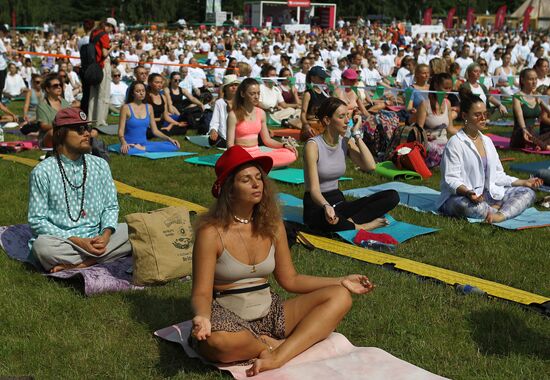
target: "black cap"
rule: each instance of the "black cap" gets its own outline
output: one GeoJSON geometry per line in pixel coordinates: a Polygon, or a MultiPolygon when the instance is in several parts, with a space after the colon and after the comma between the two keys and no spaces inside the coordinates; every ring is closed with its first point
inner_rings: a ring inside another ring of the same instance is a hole
{"type": "Polygon", "coordinates": [[[325,70],[325,69],[320,66],[315,66],[311,68],[309,72],[311,76],[317,76],[321,78],[321,79],[325,79],[329,77],[328,73],[325,70]]]}

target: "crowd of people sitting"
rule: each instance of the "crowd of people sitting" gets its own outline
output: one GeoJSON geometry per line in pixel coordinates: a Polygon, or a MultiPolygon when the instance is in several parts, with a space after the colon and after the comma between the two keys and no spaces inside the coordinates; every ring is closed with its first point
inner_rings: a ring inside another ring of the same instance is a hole
{"type": "Polygon", "coordinates": [[[79,38],[77,34],[11,34],[0,25],[0,80],[4,99],[24,98],[24,114],[19,117],[2,104],[2,121],[19,121],[25,133],[36,133],[41,148],[54,148],[54,154],[37,167],[31,175],[29,221],[34,233],[31,256],[46,270],[57,271],[115,259],[129,252],[126,229],[117,225],[118,206],[109,167],[103,160],[87,155],[99,133],[94,127],[105,126],[109,112],[118,117],[119,153],[172,152],[180,148],[176,136],[195,128],[213,146],[228,149],[216,164],[215,205],[198,223],[195,248],[192,304],[196,313],[192,335],[201,354],[211,360],[229,362],[259,358],[248,374],[279,366],[329,334],[350,307],[349,293],[368,293],[374,287],[365,276],[353,275],[337,279],[302,276],[295,272],[267,173],[273,168],[289,166],[302,156],[305,176],[304,223],[315,232],[326,233],[347,230],[371,230],[389,223],[383,216],[399,204],[399,194],[392,189],[350,202],[339,189],[339,178],[346,172],[346,156],[363,172],[372,172],[378,162],[392,157],[396,136],[411,130],[400,142],[421,144],[427,150],[424,165],[441,170],[441,193],[437,210],[449,216],[479,218],[493,224],[514,217],[533,204],[541,179],[533,178],[524,180],[506,175],[491,139],[484,135],[491,118],[513,112],[512,147],[550,150],[550,108],[544,95],[549,94],[548,57],[550,42],[547,34],[489,33],[480,29],[466,32],[450,31],[437,35],[413,36],[391,27],[350,27],[293,34],[275,30],[192,28],[162,32],[116,32],[117,22],[111,17],[95,28],[85,23],[86,36],[79,38]],[[262,287],[272,271],[284,289],[305,295],[283,302],[275,294],[261,294],[260,301],[264,308],[249,319],[222,298],[238,282],[262,287]],[[94,85],[87,82],[81,71],[78,47],[93,42],[104,77],[94,85]],[[273,125],[295,130],[303,144],[302,152],[294,139],[276,140],[272,134],[273,125]],[[60,54],[59,59],[47,54],[36,66],[36,57],[24,52],[60,54]],[[328,322],[324,327],[310,322],[321,316],[328,322]]]}

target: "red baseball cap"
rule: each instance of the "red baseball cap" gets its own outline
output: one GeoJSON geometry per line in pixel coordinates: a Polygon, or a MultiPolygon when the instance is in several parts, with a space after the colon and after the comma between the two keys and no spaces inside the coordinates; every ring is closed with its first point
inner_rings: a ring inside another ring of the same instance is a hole
{"type": "Polygon", "coordinates": [[[66,126],[73,126],[86,125],[92,123],[92,121],[87,120],[87,114],[79,108],[68,107],[70,108],[65,108],[58,111],[53,122],[53,126],[58,128],[66,126]]]}
{"type": "Polygon", "coordinates": [[[212,187],[212,193],[215,198],[219,197],[223,186],[228,176],[232,173],[239,167],[247,163],[258,163],[265,173],[268,173],[271,169],[273,165],[273,161],[271,157],[266,156],[252,157],[242,146],[235,145],[225,151],[216,162],[215,169],[217,178],[212,187]]]}

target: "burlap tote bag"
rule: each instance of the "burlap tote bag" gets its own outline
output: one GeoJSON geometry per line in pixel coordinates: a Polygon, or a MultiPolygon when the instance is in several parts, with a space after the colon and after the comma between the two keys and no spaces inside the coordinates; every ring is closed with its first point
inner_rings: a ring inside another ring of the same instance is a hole
{"type": "Polygon", "coordinates": [[[189,211],[184,207],[168,207],[144,213],[136,213],[125,216],[128,225],[129,237],[133,252],[133,283],[137,285],[148,285],[162,283],[191,274],[192,268],[192,229],[189,217],[189,211]]]}

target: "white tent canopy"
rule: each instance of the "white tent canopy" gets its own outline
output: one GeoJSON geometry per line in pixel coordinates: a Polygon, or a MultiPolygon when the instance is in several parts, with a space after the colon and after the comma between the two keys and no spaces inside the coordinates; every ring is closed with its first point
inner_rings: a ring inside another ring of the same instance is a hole
{"type": "Polygon", "coordinates": [[[550,19],[550,0],[527,0],[510,16],[513,18],[523,18],[525,12],[529,5],[530,5],[534,8],[530,15],[532,19],[544,18],[545,19],[550,19]]]}

